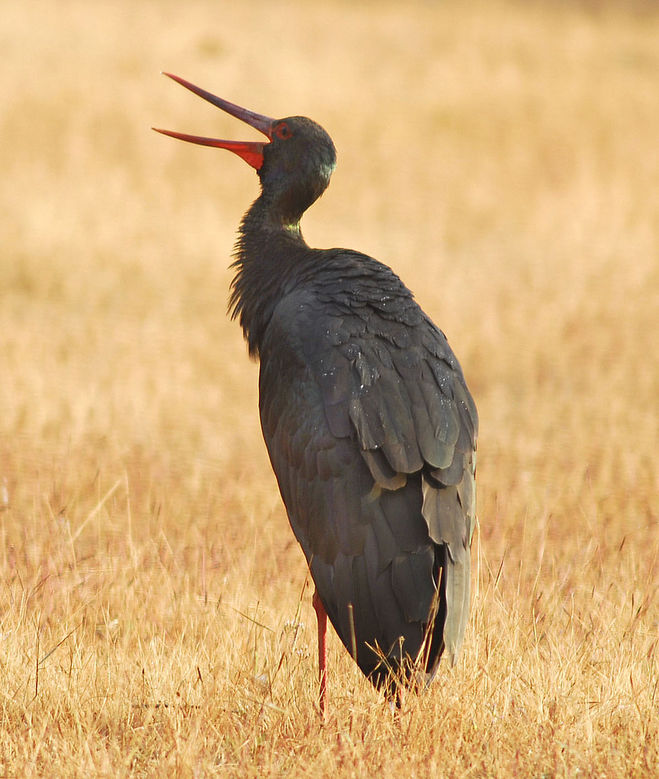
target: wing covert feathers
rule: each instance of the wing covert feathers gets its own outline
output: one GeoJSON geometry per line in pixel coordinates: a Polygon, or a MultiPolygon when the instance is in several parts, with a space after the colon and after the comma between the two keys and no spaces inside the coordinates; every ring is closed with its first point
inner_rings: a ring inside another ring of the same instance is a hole
{"type": "Polygon", "coordinates": [[[475,452],[478,422],[476,410],[459,366],[442,333],[430,322],[395,276],[386,268],[387,277],[376,284],[355,272],[291,294],[278,305],[261,348],[260,406],[263,432],[291,525],[306,555],[318,591],[332,623],[350,653],[355,642],[359,666],[376,685],[387,684],[392,669],[409,667],[423,651],[423,670],[432,676],[444,647],[453,663],[462,643],[469,612],[471,537],[475,520],[475,452]]]}

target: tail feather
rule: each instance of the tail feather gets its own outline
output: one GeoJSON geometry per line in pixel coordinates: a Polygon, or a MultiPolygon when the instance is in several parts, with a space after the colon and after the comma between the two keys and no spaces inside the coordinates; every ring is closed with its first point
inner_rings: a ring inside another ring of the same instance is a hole
{"type": "Polygon", "coordinates": [[[444,643],[451,665],[455,665],[463,640],[469,613],[470,595],[470,551],[467,546],[453,561],[447,554],[447,560],[444,572],[444,578],[446,589],[446,618],[444,626],[444,643]]]}

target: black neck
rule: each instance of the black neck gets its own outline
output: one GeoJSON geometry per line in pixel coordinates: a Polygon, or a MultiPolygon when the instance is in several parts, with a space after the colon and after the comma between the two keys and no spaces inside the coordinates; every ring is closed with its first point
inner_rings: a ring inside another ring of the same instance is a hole
{"type": "Polygon", "coordinates": [[[263,193],[243,216],[235,249],[235,261],[232,266],[236,268],[236,274],[233,280],[229,306],[232,318],[239,318],[251,355],[257,355],[266,328],[275,307],[295,277],[300,264],[312,251],[307,245],[302,236],[298,219],[294,221],[284,218],[263,193]]]}

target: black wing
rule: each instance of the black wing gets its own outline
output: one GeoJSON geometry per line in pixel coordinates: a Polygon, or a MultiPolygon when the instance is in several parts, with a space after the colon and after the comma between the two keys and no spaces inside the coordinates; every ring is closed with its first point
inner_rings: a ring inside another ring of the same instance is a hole
{"type": "Polygon", "coordinates": [[[375,279],[359,270],[354,278],[336,277],[287,295],[277,307],[261,348],[260,407],[264,437],[292,527],[307,557],[316,586],[331,621],[349,652],[355,645],[358,665],[377,685],[388,677],[386,665],[398,666],[403,659],[415,659],[425,645],[424,668],[433,674],[444,646],[453,661],[462,642],[469,608],[469,550],[475,515],[475,452],[477,413],[458,364],[443,335],[423,313],[404,286],[385,266],[376,265],[375,279]],[[438,612],[424,644],[433,609],[438,612]],[[389,663],[379,662],[383,653],[389,663]]]}

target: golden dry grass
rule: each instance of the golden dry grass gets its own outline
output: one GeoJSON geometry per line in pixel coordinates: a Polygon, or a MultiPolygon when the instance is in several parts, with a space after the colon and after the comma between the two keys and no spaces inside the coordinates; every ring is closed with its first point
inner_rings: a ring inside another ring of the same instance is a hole
{"type": "Polygon", "coordinates": [[[658,455],[659,181],[659,16],[651,4],[304,2],[211,3],[3,1],[1,14],[0,221],[0,775],[23,776],[653,776],[659,765],[658,455]],[[329,721],[321,729],[316,712],[315,628],[304,564],[285,517],[261,441],[256,405],[256,367],[247,360],[239,329],[224,316],[235,225],[258,187],[254,175],[236,157],[156,137],[149,124],[238,138],[244,128],[157,74],[167,68],[265,114],[309,114],[331,131],[340,152],[331,189],[304,221],[311,245],[344,245],[365,250],[395,267],[450,338],[473,389],[481,414],[476,590],[463,654],[456,668],[444,667],[427,695],[409,701],[397,723],[332,637],[329,721]]]}

